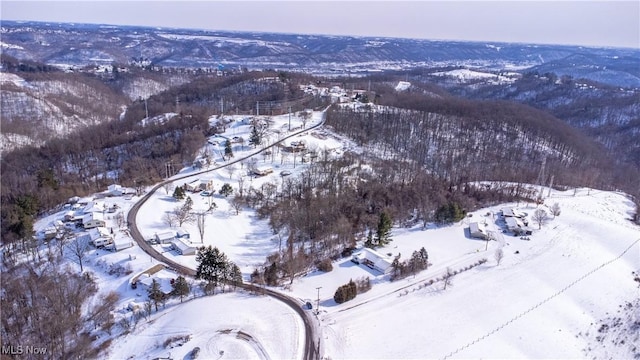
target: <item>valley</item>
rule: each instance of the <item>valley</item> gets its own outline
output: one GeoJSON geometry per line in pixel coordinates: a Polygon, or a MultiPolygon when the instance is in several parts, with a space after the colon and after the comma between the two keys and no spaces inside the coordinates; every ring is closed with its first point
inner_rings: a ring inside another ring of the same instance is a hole
{"type": "Polygon", "coordinates": [[[436,41],[404,39],[228,32],[94,25],[3,22],[1,87],[2,163],[2,354],[23,344],[40,344],[47,349],[45,358],[173,359],[178,358],[315,359],[484,358],[637,358],[639,314],[640,186],[637,49],[436,41]]]}

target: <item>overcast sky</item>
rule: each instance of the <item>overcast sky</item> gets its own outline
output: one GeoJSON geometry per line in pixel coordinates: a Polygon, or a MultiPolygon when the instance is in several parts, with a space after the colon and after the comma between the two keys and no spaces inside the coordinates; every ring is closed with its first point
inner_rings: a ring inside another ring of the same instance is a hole
{"type": "Polygon", "coordinates": [[[64,1],[0,0],[1,20],[22,20],[152,26],[197,29],[274,32],[285,33],[373,36],[452,40],[489,41],[640,48],[640,0],[626,1],[476,1],[302,1],[155,1],[145,0],[123,1],[64,1]]]}

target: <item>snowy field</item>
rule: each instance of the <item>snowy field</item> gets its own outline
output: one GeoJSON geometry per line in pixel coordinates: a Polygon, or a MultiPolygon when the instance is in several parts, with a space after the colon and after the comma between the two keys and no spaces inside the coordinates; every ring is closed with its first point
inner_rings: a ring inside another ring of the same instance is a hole
{"type": "MultiPolygon", "coordinates": [[[[640,228],[628,220],[634,210],[633,205],[623,194],[585,189],[552,192],[541,207],[546,209],[557,201],[561,209],[560,216],[548,219],[539,231],[531,218],[537,206],[523,203],[504,204],[476,211],[459,223],[443,227],[393,228],[391,244],[377,251],[406,259],[423,246],[428,251],[431,267],[415,276],[393,282],[384,274],[346,259],[335,261],[330,273],[313,272],[276,291],[315,305],[319,294],[319,325],[323,354],[331,359],[470,358],[624,358],[629,356],[628,347],[595,341],[599,320],[618,314],[621,305],[638,297],[638,287],[631,273],[640,271],[640,228]],[[534,232],[526,240],[503,233],[498,213],[503,206],[510,206],[528,214],[534,232]],[[339,306],[332,298],[339,285],[362,277],[369,277],[374,288],[339,306]],[[496,242],[470,238],[468,231],[469,222],[487,223],[486,228],[500,234],[496,242]],[[444,289],[442,282],[426,285],[428,281],[440,277],[447,268],[458,270],[483,259],[487,262],[453,277],[452,285],[444,289]],[[501,248],[505,256],[498,265],[494,255],[501,248]]],[[[136,326],[129,334],[113,339],[108,357],[113,359],[162,357],[187,358],[194,347],[199,347],[201,359],[235,358],[278,359],[302,357],[304,338],[302,323],[292,310],[272,299],[239,292],[194,299],[181,304],[175,299],[136,326]],[[163,345],[170,337],[190,336],[183,346],[171,348],[163,345]]],[[[162,219],[163,214],[183,204],[172,198],[173,188],[196,179],[212,180],[216,194],[212,197],[190,192],[195,211],[205,210],[213,200],[218,207],[207,215],[206,232],[201,243],[196,224],[183,224],[182,228],[189,232],[194,246],[207,245],[217,246],[240,267],[245,277],[279,246],[279,240],[271,231],[266,220],[259,220],[253,210],[242,208],[237,215],[229,200],[216,192],[225,183],[230,183],[237,192],[241,175],[246,189],[272,183],[279,187],[286,178],[280,173],[287,170],[292,178],[306,167],[298,158],[259,154],[254,165],[272,167],[274,173],[259,177],[246,175],[249,162],[236,163],[234,172],[222,169],[198,175],[193,168],[182,169],[175,177],[193,174],[190,178],[178,180],[167,190],[160,188],[140,210],[137,220],[140,231],[147,238],[171,229],[162,219]]],[[[135,246],[118,252],[91,249],[86,266],[97,276],[101,294],[116,290],[121,296],[116,319],[127,315],[127,304],[146,302],[146,291],[130,287],[131,279],[157,263],[135,246]],[[107,272],[112,265],[123,265],[132,271],[128,276],[115,276],[107,272]]],[[[351,144],[322,129],[313,129],[286,141],[304,141],[308,146],[338,155],[351,144]]],[[[242,137],[248,140],[251,126],[237,117],[219,139],[242,137]]],[[[289,133],[289,116],[272,117],[270,128],[282,131],[270,133],[267,143],[272,143],[289,133]]],[[[213,153],[211,168],[224,164],[222,142],[212,139],[203,152],[213,153]]],[[[166,245],[155,245],[166,256],[195,269],[195,256],[180,256],[166,245]]],[[[116,204],[125,214],[139,198],[114,197],[103,200],[109,205],[116,204]]],[[[63,216],[64,210],[39,220],[34,227],[41,232],[63,216]]],[[[236,160],[260,150],[236,143],[233,148],[236,160]]],[[[107,217],[107,228],[114,228],[115,238],[128,238],[128,231],[118,228],[112,215],[107,217]]],[[[323,113],[314,112],[305,127],[321,122],[323,113]]],[[[302,128],[301,118],[292,117],[292,128],[302,128]]]]}
{"type": "Polygon", "coordinates": [[[162,311],[149,322],[139,326],[130,334],[116,342],[107,356],[112,359],[147,359],[163,357],[177,359],[189,359],[194,348],[200,348],[199,359],[301,359],[304,348],[304,329],[302,321],[293,310],[280,302],[268,297],[260,297],[238,293],[229,293],[208,297],[203,297],[180,304],[175,304],[162,311]],[[165,345],[167,339],[189,336],[189,340],[185,342],[176,342],[172,348],[170,344],[165,345]]]}
{"type": "MultiPolygon", "coordinates": [[[[631,202],[620,194],[592,191],[590,196],[584,188],[574,197],[572,192],[553,192],[546,204],[559,202],[563,213],[532,234],[529,241],[505,235],[503,245],[493,241],[485,252],[483,241],[469,239],[462,235],[463,227],[458,225],[440,229],[395,231],[391,247],[395,252],[407,245],[412,250],[425,245],[433,266],[416,277],[375,286],[371,291],[339,306],[330,299],[334,291],[348,276],[332,283],[335,274],[313,276],[296,281],[292,291],[310,296],[312,289],[322,285],[321,308],[325,354],[333,358],[442,358],[451,354],[454,358],[586,358],[585,348],[594,347],[596,355],[617,358],[628,356],[627,349],[613,347],[609,344],[594,346],[586,333],[596,333],[595,325],[599,320],[619,310],[619,306],[638,297],[638,287],[630,274],[640,269],[640,230],[628,221],[633,208],[631,202]],[[487,263],[454,277],[452,286],[444,290],[441,283],[424,287],[424,280],[439,275],[444,267],[468,262],[480,254],[488,259],[487,263]],[[498,266],[493,255],[499,246],[503,246],[504,258],[498,266]],[[396,292],[392,290],[408,285],[406,289],[396,292]]],[[[473,219],[489,211],[498,211],[497,207],[474,212],[473,219]]],[[[339,274],[348,262],[342,261],[334,266],[339,274]]],[[[531,214],[535,208],[531,206],[520,209],[531,214]]]]}

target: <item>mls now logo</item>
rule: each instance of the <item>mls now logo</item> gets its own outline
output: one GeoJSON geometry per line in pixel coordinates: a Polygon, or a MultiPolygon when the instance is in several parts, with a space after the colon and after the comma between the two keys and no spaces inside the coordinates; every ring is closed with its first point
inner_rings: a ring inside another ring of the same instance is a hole
{"type": "Polygon", "coordinates": [[[3,345],[1,349],[2,355],[45,355],[47,350],[46,347],[38,347],[30,345],[17,345],[15,346],[11,345],[7,346],[3,345]]]}

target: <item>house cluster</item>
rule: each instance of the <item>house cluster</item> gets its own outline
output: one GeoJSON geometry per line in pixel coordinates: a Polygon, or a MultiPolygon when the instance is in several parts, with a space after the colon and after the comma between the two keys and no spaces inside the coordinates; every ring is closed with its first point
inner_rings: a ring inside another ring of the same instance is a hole
{"type": "Polygon", "coordinates": [[[506,225],[506,230],[513,233],[515,235],[532,235],[532,229],[528,226],[528,222],[526,218],[526,214],[509,207],[501,208],[501,215],[506,225]]]}
{"type": "Polygon", "coordinates": [[[178,229],[177,231],[167,231],[155,234],[153,239],[156,244],[170,245],[171,250],[175,251],[180,255],[187,256],[192,255],[196,255],[197,247],[192,245],[190,238],[190,234],[186,231],[182,229],[178,229]]]}
{"type": "Polygon", "coordinates": [[[63,217],[65,222],[72,222],[76,224],[76,227],[81,227],[85,229],[89,229],[106,226],[106,220],[111,218],[111,214],[115,213],[119,207],[115,204],[110,205],[102,201],[84,198],[75,200],[70,210],[65,213],[63,217]]]}

